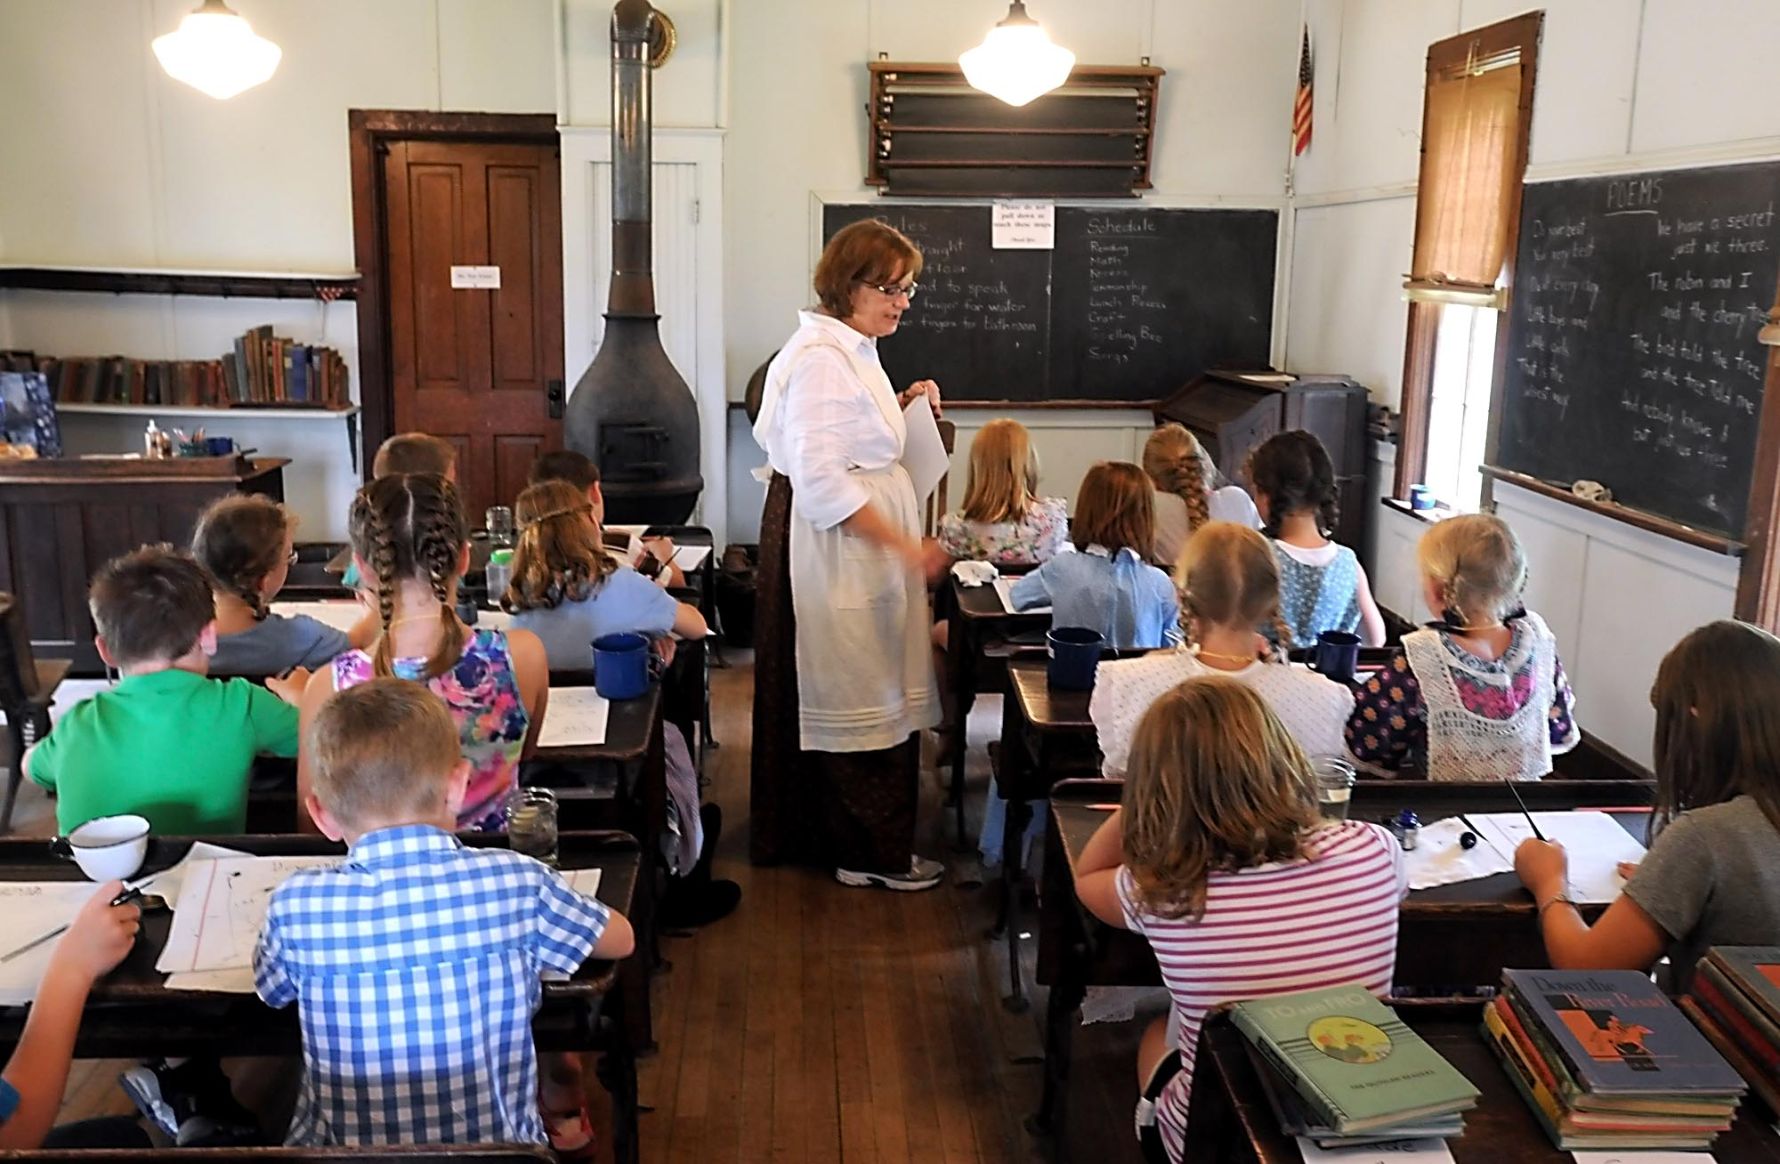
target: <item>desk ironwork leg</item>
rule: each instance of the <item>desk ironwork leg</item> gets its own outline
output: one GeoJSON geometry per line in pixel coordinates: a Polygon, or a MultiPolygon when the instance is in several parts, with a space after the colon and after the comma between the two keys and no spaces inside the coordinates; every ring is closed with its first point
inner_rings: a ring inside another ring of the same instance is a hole
{"type": "MultiPolygon", "coordinates": [[[[597,1076],[611,1098],[613,1125],[613,1155],[618,1164],[637,1164],[640,1158],[640,1106],[636,1059],[629,1036],[624,1029],[626,1022],[622,1015],[610,1025],[613,1029],[611,1045],[600,1058],[597,1068],[597,1076]]],[[[631,1008],[628,1002],[623,1004],[624,1009],[631,1008]]]]}
{"type": "Polygon", "coordinates": [[[951,764],[950,799],[954,814],[957,849],[961,852],[968,851],[965,811],[965,776],[968,747],[968,717],[974,698],[976,645],[969,630],[970,623],[961,616],[955,602],[948,626],[947,662],[951,686],[951,719],[956,738],[951,764]]]}
{"type": "Polygon", "coordinates": [[[1062,1160],[1066,1117],[1065,1094],[1069,1078],[1077,1011],[1085,994],[1084,984],[1086,951],[1078,947],[1068,955],[1058,981],[1052,985],[1047,1003],[1044,1036],[1043,1084],[1040,1108],[1027,1122],[1028,1132],[1052,1137],[1054,1145],[1053,1160],[1062,1160]]]}
{"type": "Polygon", "coordinates": [[[11,739],[11,755],[8,759],[7,780],[3,803],[0,807],[0,834],[10,833],[16,798],[23,779],[22,759],[28,745],[27,732],[27,721],[31,713],[22,707],[8,711],[8,733],[11,739]]]}
{"type": "Polygon", "coordinates": [[[1030,1005],[1025,991],[1020,963],[1020,934],[1018,918],[1018,903],[1023,861],[1024,835],[1030,821],[1032,811],[1030,803],[1022,799],[1008,799],[1006,807],[1006,825],[1003,842],[1003,889],[1002,924],[1004,929],[1011,993],[1002,1000],[1004,1009],[1015,1014],[1025,1013],[1030,1005]]]}

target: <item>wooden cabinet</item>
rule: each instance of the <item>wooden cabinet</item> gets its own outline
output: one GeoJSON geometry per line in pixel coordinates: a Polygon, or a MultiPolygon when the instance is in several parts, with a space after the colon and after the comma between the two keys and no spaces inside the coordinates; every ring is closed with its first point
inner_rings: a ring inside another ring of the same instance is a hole
{"type": "Polygon", "coordinates": [[[1339,515],[1334,540],[1362,551],[1372,513],[1366,503],[1369,460],[1366,437],[1367,389],[1347,376],[1323,374],[1288,375],[1266,371],[1210,371],[1194,379],[1156,407],[1156,422],[1179,421],[1195,434],[1225,477],[1247,486],[1245,463],[1251,451],[1277,432],[1303,428],[1317,436],[1331,456],[1339,492],[1339,515]]]}
{"type": "Polygon", "coordinates": [[[214,499],[232,493],[256,493],[283,500],[282,469],[289,459],[194,458],[163,461],[91,460],[68,459],[0,462],[0,590],[12,593],[21,606],[33,653],[40,657],[72,659],[76,674],[100,675],[105,670],[93,642],[94,627],[86,603],[88,580],[104,561],[150,542],[189,545],[198,514],[214,499]]]}

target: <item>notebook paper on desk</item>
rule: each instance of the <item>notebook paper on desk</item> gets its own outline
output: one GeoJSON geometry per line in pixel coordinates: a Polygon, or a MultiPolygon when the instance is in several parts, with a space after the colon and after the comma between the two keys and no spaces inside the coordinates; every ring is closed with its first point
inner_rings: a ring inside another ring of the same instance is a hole
{"type": "MultiPolygon", "coordinates": [[[[1616,870],[1619,862],[1639,862],[1646,853],[1645,847],[1609,815],[1599,812],[1537,812],[1532,815],[1546,839],[1564,846],[1568,861],[1569,896],[1580,904],[1607,904],[1618,898],[1624,882],[1616,870]]],[[[1468,814],[1482,840],[1511,862],[1519,843],[1534,836],[1525,813],[1468,814]]]]}
{"type": "Polygon", "coordinates": [[[1016,607],[1011,592],[1013,586],[1019,579],[1014,577],[1000,576],[995,579],[992,584],[1005,610],[1010,613],[1049,614],[1053,611],[1051,605],[1030,607],[1022,610],[1016,607]]]}
{"type": "Polygon", "coordinates": [[[675,565],[679,567],[684,573],[698,570],[713,549],[709,546],[684,546],[676,549],[673,559],[675,565]]]}
{"type": "Polygon", "coordinates": [[[556,747],[593,746],[605,743],[610,703],[592,687],[552,687],[549,693],[548,704],[538,740],[539,748],[556,747]]]}

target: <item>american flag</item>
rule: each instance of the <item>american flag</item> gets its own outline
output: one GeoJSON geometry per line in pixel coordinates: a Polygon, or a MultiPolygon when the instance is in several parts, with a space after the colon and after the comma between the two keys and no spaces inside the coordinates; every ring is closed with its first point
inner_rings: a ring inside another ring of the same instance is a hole
{"type": "Polygon", "coordinates": [[[1292,125],[1294,156],[1301,155],[1309,147],[1312,137],[1313,81],[1314,73],[1307,24],[1303,31],[1292,125]]]}

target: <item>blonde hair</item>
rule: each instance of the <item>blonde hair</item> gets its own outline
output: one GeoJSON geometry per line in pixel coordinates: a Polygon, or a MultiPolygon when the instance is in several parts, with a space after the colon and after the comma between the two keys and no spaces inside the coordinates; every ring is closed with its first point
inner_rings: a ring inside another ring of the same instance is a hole
{"type": "Polygon", "coordinates": [[[1157,428],[1146,441],[1142,456],[1142,468],[1157,490],[1179,496],[1187,508],[1189,533],[1210,520],[1208,493],[1216,477],[1216,469],[1209,456],[1191,432],[1180,423],[1168,423],[1157,428]]]}
{"type": "Polygon", "coordinates": [[[458,731],[444,702],[418,683],[382,677],[341,691],[331,696],[318,712],[306,742],[314,757],[313,792],[330,813],[349,823],[408,817],[419,819],[439,815],[445,807],[449,777],[461,759],[458,731]]]}
{"type": "Polygon", "coordinates": [[[581,601],[598,589],[619,566],[605,550],[602,532],[584,491],[568,481],[553,478],[528,486],[518,497],[514,510],[520,529],[513,557],[510,583],[499,601],[503,609],[514,613],[536,609],[552,609],[566,601],[581,601]]]}
{"type": "Polygon", "coordinates": [[[1123,793],[1122,848],[1143,910],[1161,917],[1199,919],[1204,913],[1209,875],[1307,857],[1304,836],[1318,824],[1313,774],[1305,753],[1259,695],[1242,683],[1225,677],[1205,676],[1189,680],[1158,698],[1140,720],[1132,741],[1123,793]]]}
{"type": "Polygon", "coordinates": [[[465,629],[456,617],[451,599],[463,550],[469,537],[456,488],[446,477],[430,474],[397,474],[372,480],[355,495],[348,526],[354,554],[369,568],[376,590],[380,627],[372,652],[374,676],[393,676],[393,637],[390,633],[397,587],[405,579],[427,580],[439,605],[440,641],[424,667],[426,679],[439,678],[457,664],[465,644],[465,629]]]}
{"type": "Polygon", "coordinates": [[[1216,625],[1257,629],[1269,623],[1278,643],[1290,645],[1292,638],[1279,606],[1280,576],[1276,556],[1264,537],[1253,529],[1231,522],[1213,521],[1202,526],[1187,540],[1176,566],[1175,580],[1182,594],[1184,616],[1216,625]]]}
{"type": "Polygon", "coordinates": [[[1070,527],[1071,540],[1078,550],[1085,550],[1092,545],[1100,545],[1116,556],[1122,548],[1130,548],[1147,562],[1153,551],[1155,523],[1153,493],[1148,480],[1138,466],[1125,462],[1099,462],[1090,468],[1080,486],[1070,527]]]}
{"type": "Polygon", "coordinates": [[[1509,617],[1519,608],[1528,573],[1525,555],[1510,525],[1491,514],[1468,514],[1448,518],[1435,525],[1420,541],[1418,549],[1419,566],[1424,576],[1436,584],[1444,609],[1439,615],[1451,625],[1468,626],[1475,622],[1509,617]]]}
{"type": "Polygon", "coordinates": [[[977,434],[971,443],[967,486],[961,514],[968,521],[988,523],[1023,521],[1035,501],[1039,470],[1038,459],[1025,426],[1011,419],[990,420],[977,434]]]}

